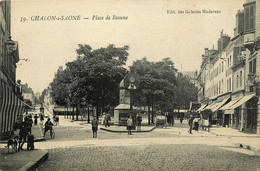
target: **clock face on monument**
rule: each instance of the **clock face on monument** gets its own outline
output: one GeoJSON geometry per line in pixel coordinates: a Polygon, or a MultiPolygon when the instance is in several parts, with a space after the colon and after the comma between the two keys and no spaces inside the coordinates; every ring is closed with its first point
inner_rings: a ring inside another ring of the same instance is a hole
{"type": "Polygon", "coordinates": [[[129,79],[131,83],[135,82],[135,78],[134,77],[130,77],[129,79]]]}

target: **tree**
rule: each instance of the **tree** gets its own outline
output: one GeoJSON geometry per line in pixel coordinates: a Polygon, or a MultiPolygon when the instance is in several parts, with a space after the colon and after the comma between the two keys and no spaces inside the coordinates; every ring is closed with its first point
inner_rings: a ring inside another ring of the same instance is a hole
{"type": "MultiPolygon", "coordinates": [[[[163,59],[162,61],[156,62],[150,62],[145,58],[135,61],[131,67],[131,70],[138,74],[140,77],[140,85],[139,89],[137,89],[136,93],[135,102],[140,105],[148,105],[148,124],[150,124],[150,107],[155,107],[158,109],[164,109],[169,110],[171,104],[168,99],[175,93],[172,91],[176,84],[176,80],[175,76],[177,71],[174,67],[174,63],[168,58],[163,59]]],[[[152,117],[152,124],[153,122],[153,116],[152,117]]],[[[151,114],[153,115],[153,110],[151,114]]]]}
{"type": "Polygon", "coordinates": [[[175,101],[179,109],[180,108],[188,108],[191,101],[197,101],[197,93],[198,93],[197,89],[193,83],[191,83],[190,78],[187,77],[180,73],[178,73],[177,80],[178,80],[177,85],[175,88],[176,95],[175,97],[175,101]]]}
{"type": "Polygon", "coordinates": [[[126,69],[122,67],[124,66],[127,59],[129,46],[117,47],[113,46],[115,45],[110,45],[105,48],[102,48],[94,50],[88,45],[84,45],[80,44],[78,49],[76,49],[77,59],[73,61],[66,64],[67,68],[64,70],[63,74],[57,75],[52,84],[53,93],[52,95],[56,103],[59,102],[61,105],[65,102],[70,104],[77,110],[88,103],[97,108],[97,113],[99,113],[99,109],[114,107],[118,104],[119,98],[118,96],[119,84],[126,74],[126,69]],[[64,94],[64,90],[66,90],[68,94],[64,94]],[[64,86],[60,83],[64,83],[64,86]]]}

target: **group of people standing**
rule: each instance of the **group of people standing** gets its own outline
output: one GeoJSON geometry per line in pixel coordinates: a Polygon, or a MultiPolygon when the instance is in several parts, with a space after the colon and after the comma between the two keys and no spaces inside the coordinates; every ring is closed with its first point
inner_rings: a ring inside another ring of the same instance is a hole
{"type": "Polygon", "coordinates": [[[18,147],[18,151],[21,150],[23,150],[23,146],[26,141],[26,139],[28,139],[27,144],[27,149],[29,149],[28,143],[29,144],[31,143],[28,141],[33,141],[32,136],[33,138],[32,131],[32,125],[33,123],[32,116],[31,114],[27,114],[24,118],[22,116],[20,120],[14,124],[14,130],[17,131],[15,130],[19,129],[19,138],[18,147]]]}
{"type": "Polygon", "coordinates": [[[190,115],[189,119],[188,120],[189,128],[188,132],[191,134],[192,134],[192,130],[194,130],[198,131],[199,127],[199,119],[198,118],[194,118],[193,115],[190,115]]]}
{"type": "MultiPolygon", "coordinates": [[[[134,125],[132,116],[128,116],[130,117],[127,119],[127,125],[128,135],[132,135],[131,129],[132,130],[133,129],[133,125],[134,125]]],[[[137,131],[141,131],[141,127],[142,119],[141,113],[138,113],[136,116],[136,121],[137,131]]]]}
{"type": "MultiPolygon", "coordinates": [[[[91,123],[92,126],[93,138],[97,138],[97,133],[99,122],[96,117],[94,117],[91,123]]],[[[127,120],[127,125],[128,135],[132,135],[132,132],[131,131],[133,128],[134,123],[133,120],[132,116],[128,116],[130,117],[127,120]]],[[[140,113],[136,115],[136,119],[137,131],[141,131],[141,129],[142,117],[140,113]]],[[[104,119],[103,124],[106,126],[104,127],[109,127],[111,122],[111,115],[108,113],[106,113],[104,119]]]]}

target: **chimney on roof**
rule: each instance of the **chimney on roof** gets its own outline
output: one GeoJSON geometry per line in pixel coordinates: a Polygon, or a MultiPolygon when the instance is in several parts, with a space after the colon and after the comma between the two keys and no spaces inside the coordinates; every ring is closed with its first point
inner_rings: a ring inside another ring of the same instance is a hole
{"type": "Polygon", "coordinates": [[[228,44],[230,40],[230,37],[228,35],[224,34],[223,35],[223,30],[221,30],[220,33],[220,37],[217,42],[218,48],[218,52],[221,52],[228,44]]]}

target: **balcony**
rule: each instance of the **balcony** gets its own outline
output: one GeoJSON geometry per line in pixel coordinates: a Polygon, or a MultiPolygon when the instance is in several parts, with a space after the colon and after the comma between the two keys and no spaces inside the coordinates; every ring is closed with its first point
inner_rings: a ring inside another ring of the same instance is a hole
{"type": "Polygon", "coordinates": [[[247,33],[249,34],[245,34],[244,37],[244,44],[243,44],[245,48],[250,49],[248,50],[253,51],[255,39],[255,33],[247,33]]]}

